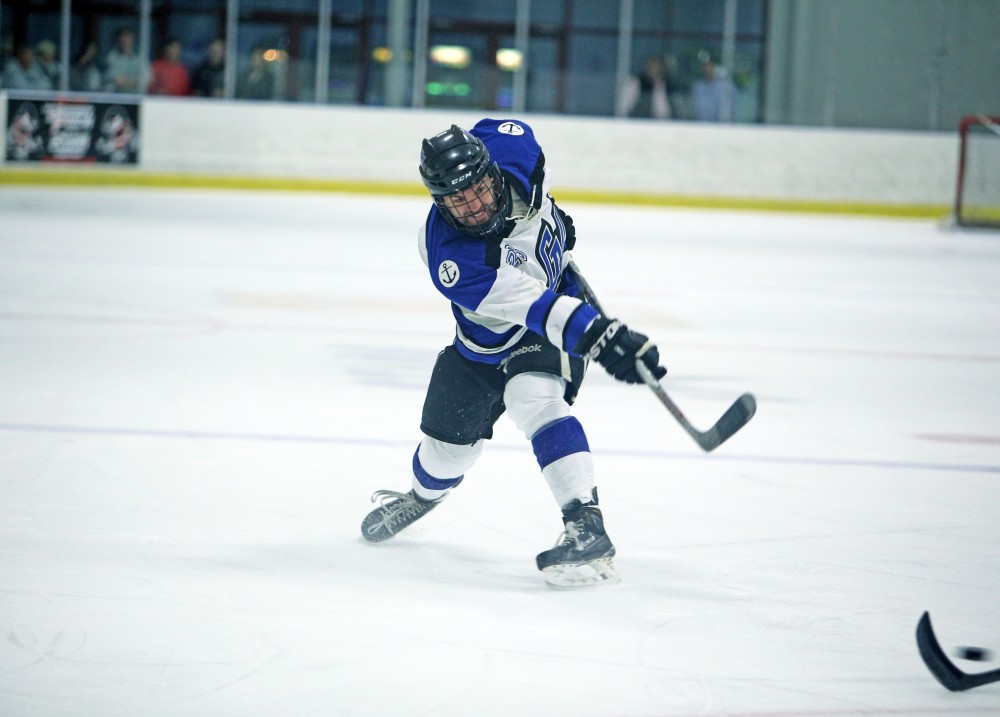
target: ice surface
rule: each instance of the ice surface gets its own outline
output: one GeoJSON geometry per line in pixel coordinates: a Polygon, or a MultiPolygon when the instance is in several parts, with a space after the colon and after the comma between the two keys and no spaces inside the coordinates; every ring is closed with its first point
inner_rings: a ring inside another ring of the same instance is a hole
{"type": "MultiPolygon", "coordinates": [[[[574,411],[589,432],[608,528],[619,550],[620,585],[574,591],[549,590],[533,561],[560,533],[558,513],[526,442],[506,419],[461,488],[425,520],[385,545],[363,544],[358,528],[376,488],[406,490],[428,372],[454,331],[447,305],[433,290],[416,253],[415,232],[428,206],[423,200],[236,192],[16,189],[0,190],[0,715],[6,717],[226,715],[504,717],[803,717],[1000,714],[1000,684],[952,695],[937,684],[920,661],[912,635],[921,612],[929,610],[946,651],[963,644],[1000,646],[1000,234],[945,232],[932,222],[566,205],[580,231],[576,259],[610,311],[656,339],[670,373],[663,384],[697,427],[707,428],[743,390],[755,392],[760,406],[752,423],[712,455],[702,454],[650,393],[592,372],[574,411]]],[[[996,665],[964,663],[971,672],[996,665]]]]}

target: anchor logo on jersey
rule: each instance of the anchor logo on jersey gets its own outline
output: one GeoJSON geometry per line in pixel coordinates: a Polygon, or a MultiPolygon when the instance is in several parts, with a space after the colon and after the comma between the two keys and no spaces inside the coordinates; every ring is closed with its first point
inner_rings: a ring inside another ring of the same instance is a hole
{"type": "Polygon", "coordinates": [[[457,264],[450,260],[445,260],[439,265],[438,272],[439,279],[442,285],[446,287],[451,287],[456,284],[460,276],[460,272],[457,264]]]}

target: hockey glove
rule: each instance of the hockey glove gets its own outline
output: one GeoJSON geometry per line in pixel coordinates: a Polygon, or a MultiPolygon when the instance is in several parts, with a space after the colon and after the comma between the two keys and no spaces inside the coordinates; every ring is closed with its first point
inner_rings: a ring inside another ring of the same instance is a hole
{"type": "Polygon", "coordinates": [[[631,330],[619,320],[597,317],[574,349],[574,353],[586,354],[605,368],[616,379],[632,384],[644,383],[635,366],[636,360],[641,360],[658,380],[668,373],[665,368],[659,365],[659,354],[657,348],[645,335],[631,330]]]}
{"type": "Polygon", "coordinates": [[[576,241],[576,233],[573,221],[570,215],[569,215],[560,208],[556,207],[556,209],[563,222],[565,229],[565,250],[571,250],[574,248],[576,241]]]}

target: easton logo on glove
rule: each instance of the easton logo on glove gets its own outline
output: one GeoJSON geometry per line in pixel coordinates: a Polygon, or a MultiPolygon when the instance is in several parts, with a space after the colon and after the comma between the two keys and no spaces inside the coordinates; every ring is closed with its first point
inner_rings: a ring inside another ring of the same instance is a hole
{"type": "Polygon", "coordinates": [[[586,354],[605,368],[612,376],[627,383],[642,383],[643,381],[635,366],[636,360],[642,360],[657,380],[666,374],[667,370],[659,365],[659,355],[656,347],[646,335],[631,330],[619,320],[598,317],[582,337],[575,352],[581,354],[586,354]]]}
{"type": "MultiPolygon", "coordinates": [[[[588,352],[591,359],[597,360],[599,355],[608,347],[609,343],[615,336],[622,325],[620,321],[614,320],[609,323],[606,328],[588,352]]],[[[597,319],[595,323],[601,319],[597,319]]]]}

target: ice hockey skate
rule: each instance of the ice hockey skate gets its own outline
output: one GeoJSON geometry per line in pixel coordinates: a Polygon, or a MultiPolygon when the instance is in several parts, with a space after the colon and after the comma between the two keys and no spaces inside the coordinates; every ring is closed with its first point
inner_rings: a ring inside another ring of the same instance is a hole
{"type": "Polygon", "coordinates": [[[372,502],[380,501],[380,505],[366,516],[361,525],[361,532],[364,539],[374,543],[384,541],[392,537],[425,515],[440,503],[443,497],[433,501],[421,499],[413,490],[406,493],[384,490],[374,492],[372,502]]]}
{"type": "Polygon", "coordinates": [[[595,502],[582,503],[579,499],[575,499],[563,508],[564,531],[554,547],[539,554],[536,559],[536,564],[547,582],[557,587],[574,587],[616,583],[620,579],[613,565],[615,549],[604,528],[603,515],[595,502]]]}

